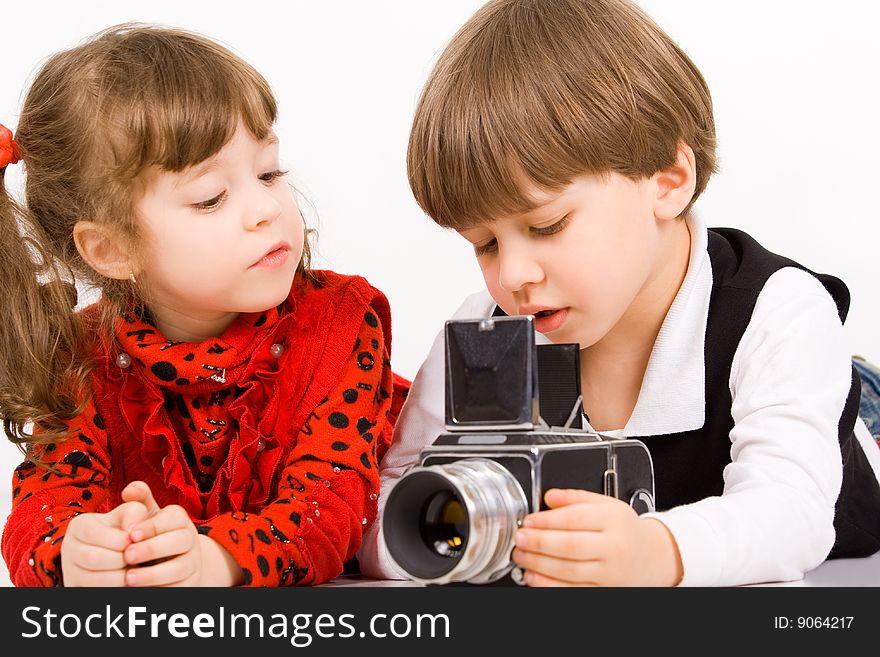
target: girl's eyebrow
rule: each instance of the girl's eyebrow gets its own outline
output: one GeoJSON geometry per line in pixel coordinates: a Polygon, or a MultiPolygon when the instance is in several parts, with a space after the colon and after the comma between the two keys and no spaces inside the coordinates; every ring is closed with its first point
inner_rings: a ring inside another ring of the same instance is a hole
{"type": "Polygon", "coordinates": [[[210,172],[210,171],[218,166],[218,161],[216,157],[212,157],[194,167],[180,178],[175,186],[175,187],[192,181],[210,172]]]}
{"type": "MultiPolygon", "coordinates": [[[[195,166],[177,181],[174,187],[178,187],[183,184],[190,182],[208,173],[218,166],[218,159],[216,155],[195,166]]],[[[274,133],[270,132],[259,144],[266,147],[279,144],[279,139],[274,133]]]]}

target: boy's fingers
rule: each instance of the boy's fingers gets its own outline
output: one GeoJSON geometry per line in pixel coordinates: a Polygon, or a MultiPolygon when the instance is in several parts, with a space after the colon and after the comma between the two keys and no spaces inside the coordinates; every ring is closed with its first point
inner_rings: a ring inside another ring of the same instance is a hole
{"type": "Polygon", "coordinates": [[[160,508],[154,498],[151,490],[145,482],[141,481],[132,481],[123,490],[121,494],[122,499],[127,502],[132,501],[137,501],[142,503],[147,509],[149,515],[153,515],[159,512],[160,508]]]}
{"type": "Polygon", "coordinates": [[[607,496],[601,494],[580,489],[550,489],[545,493],[544,498],[547,505],[552,509],[572,504],[583,503],[598,503],[608,500],[607,496]]]}
{"type": "Polygon", "coordinates": [[[540,529],[540,530],[523,528],[516,532],[516,547],[521,550],[542,554],[553,557],[580,560],[588,560],[600,558],[603,548],[603,532],[540,529]]]}
{"type": "Polygon", "coordinates": [[[609,508],[605,505],[581,502],[531,514],[525,517],[522,524],[524,528],[565,530],[574,531],[578,530],[585,531],[600,531],[606,528],[609,522],[610,513],[609,508]]]}
{"type": "Polygon", "coordinates": [[[514,562],[532,576],[530,582],[528,575],[526,580],[529,585],[537,585],[544,579],[544,585],[568,586],[575,585],[596,585],[603,564],[599,561],[586,561],[567,559],[561,559],[516,549],[512,555],[514,562]],[[550,580],[557,582],[551,585],[550,580]]]}
{"type": "Polygon", "coordinates": [[[526,583],[529,587],[571,587],[575,586],[588,587],[594,587],[599,585],[592,582],[582,582],[575,584],[571,582],[556,579],[543,574],[532,571],[526,571],[524,575],[526,583]]]}

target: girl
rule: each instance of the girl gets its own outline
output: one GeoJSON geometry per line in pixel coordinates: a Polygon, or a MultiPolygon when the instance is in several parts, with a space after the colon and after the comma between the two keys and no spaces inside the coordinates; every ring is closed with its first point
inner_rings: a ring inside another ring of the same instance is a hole
{"type": "Polygon", "coordinates": [[[14,140],[4,127],[0,133],[0,173],[20,159],[27,169],[23,204],[17,204],[0,185],[0,276],[6,319],[0,341],[0,409],[7,434],[27,456],[14,473],[13,508],[2,537],[2,552],[15,585],[98,586],[319,584],[341,573],[377,512],[378,462],[388,445],[392,386],[389,309],[385,296],[361,278],[310,270],[303,220],[279,163],[275,98],[263,77],[241,59],[201,35],[153,26],[127,25],[110,29],[46,61],[28,91],[14,140]],[[100,288],[101,301],[75,314],[74,279],[100,288]]]}

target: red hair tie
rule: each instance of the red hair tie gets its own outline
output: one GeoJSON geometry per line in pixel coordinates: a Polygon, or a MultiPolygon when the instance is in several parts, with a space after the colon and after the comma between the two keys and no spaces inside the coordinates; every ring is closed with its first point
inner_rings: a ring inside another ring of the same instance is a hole
{"type": "Polygon", "coordinates": [[[0,123],[0,169],[4,169],[10,164],[14,164],[20,161],[21,157],[21,153],[19,145],[14,141],[12,132],[0,123]]]}

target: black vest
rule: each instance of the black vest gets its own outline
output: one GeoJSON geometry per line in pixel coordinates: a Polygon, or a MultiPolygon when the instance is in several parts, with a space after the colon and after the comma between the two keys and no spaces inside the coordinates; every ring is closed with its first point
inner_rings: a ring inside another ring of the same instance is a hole
{"type": "MultiPolygon", "coordinates": [[[[664,510],[708,497],[721,495],[723,491],[723,470],[731,461],[731,444],[729,434],[734,425],[731,410],[732,401],[729,386],[730,371],[734,355],[751,318],[759,294],[772,274],[785,267],[795,267],[812,274],[822,283],[836,303],[841,321],[847,316],[850,298],[847,286],[837,278],[812,272],[788,259],[767,251],[748,235],[738,230],[725,228],[708,230],[708,249],[713,276],[705,340],[705,422],[702,428],[680,433],[638,438],[648,446],[654,462],[657,510],[664,510]]],[[[880,486],[866,457],[853,432],[858,415],[860,388],[859,377],[853,368],[853,383],[839,422],[839,438],[842,454],[843,484],[836,506],[835,520],[836,540],[828,558],[861,557],[880,551],[880,486]]]]}

